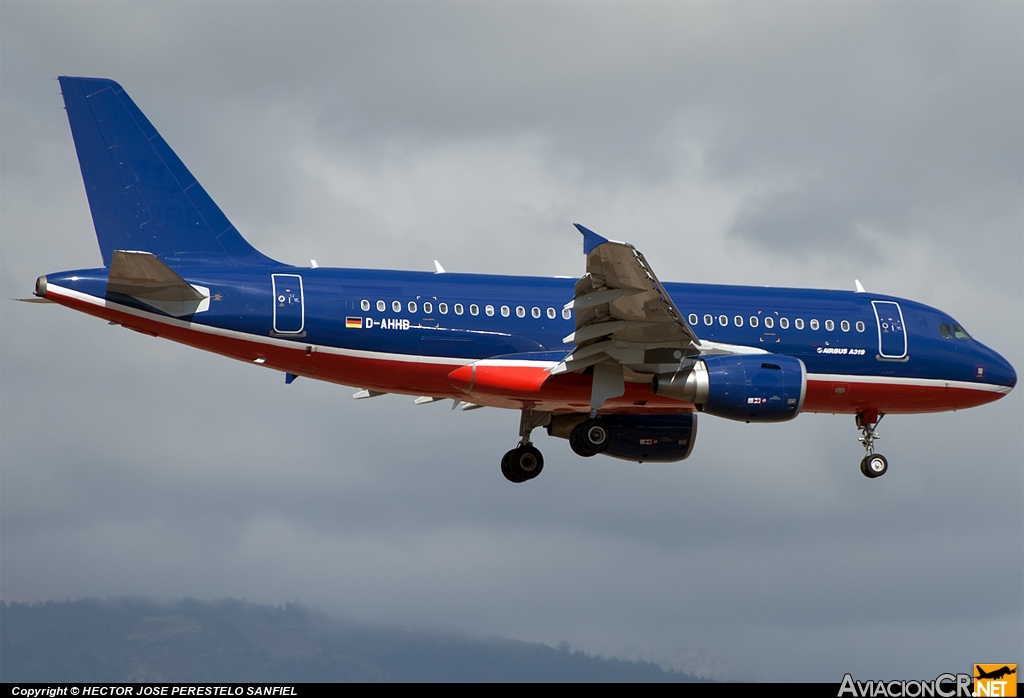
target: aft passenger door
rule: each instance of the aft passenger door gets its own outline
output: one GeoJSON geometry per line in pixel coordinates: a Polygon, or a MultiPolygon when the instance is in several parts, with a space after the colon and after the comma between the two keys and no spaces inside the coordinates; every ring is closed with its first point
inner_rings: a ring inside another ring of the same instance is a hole
{"type": "Polygon", "coordinates": [[[279,334],[302,335],[304,327],[304,303],[302,281],[300,275],[286,274],[273,274],[272,279],[274,299],[273,328],[275,333],[279,334]]]}
{"type": "Polygon", "coordinates": [[[904,359],[907,355],[907,337],[902,312],[898,303],[889,301],[872,301],[878,329],[879,345],[879,357],[885,359],[904,359]]]}

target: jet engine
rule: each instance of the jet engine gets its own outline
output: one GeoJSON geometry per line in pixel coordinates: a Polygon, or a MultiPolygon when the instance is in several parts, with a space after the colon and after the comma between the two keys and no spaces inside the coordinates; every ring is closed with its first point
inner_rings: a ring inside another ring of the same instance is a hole
{"type": "Polygon", "coordinates": [[[719,355],[702,357],[692,364],[675,372],[656,375],[653,381],[653,389],[656,394],[694,404],[703,412],[717,416],[740,421],[779,422],[794,418],[802,407],[806,393],[806,368],[801,360],[788,356],[773,354],[751,355],[719,355]]]}

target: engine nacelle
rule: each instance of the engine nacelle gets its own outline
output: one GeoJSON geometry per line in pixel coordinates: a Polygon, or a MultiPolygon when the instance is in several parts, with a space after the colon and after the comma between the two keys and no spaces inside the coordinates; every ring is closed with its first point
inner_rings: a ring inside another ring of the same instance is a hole
{"type": "Polygon", "coordinates": [[[692,403],[705,413],[740,421],[778,422],[793,419],[801,410],[806,393],[806,368],[801,360],[788,356],[773,354],[707,356],[697,360],[692,366],[670,374],[662,374],[655,377],[653,387],[656,394],[692,403]]]}
{"type": "MultiPolygon", "coordinates": [[[[626,460],[641,462],[675,462],[687,458],[693,450],[697,428],[697,415],[693,413],[665,415],[627,415],[617,414],[603,415],[598,419],[609,431],[609,444],[602,454],[626,460]]],[[[549,435],[567,439],[576,425],[587,419],[586,414],[561,415],[555,414],[547,428],[549,435]]]]}

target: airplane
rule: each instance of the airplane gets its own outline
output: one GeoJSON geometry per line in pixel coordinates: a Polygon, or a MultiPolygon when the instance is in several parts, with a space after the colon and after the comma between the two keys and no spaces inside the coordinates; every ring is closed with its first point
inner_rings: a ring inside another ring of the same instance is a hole
{"type": "Polygon", "coordinates": [[[988,672],[981,669],[980,666],[976,665],[976,672],[977,674],[975,678],[980,679],[993,679],[997,680],[1009,675],[1016,673],[1016,668],[1011,668],[1006,665],[998,669],[988,672]]]}
{"type": "Polygon", "coordinates": [[[602,454],[630,461],[676,462],[692,455],[699,413],[746,422],[783,422],[803,412],[853,414],[865,454],[859,468],[870,479],[888,472],[888,460],[874,449],[883,415],[957,410],[989,403],[1008,394],[1016,384],[1016,371],[1002,356],[976,340],[948,314],[918,302],[865,291],[858,280],[853,291],[661,282],[644,256],[630,244],[610,241],[580,224],[586,268],[580,279],[448,273],[435,261],[435,272],[303,267],[280,263],[255,250],[242,236],[119,84],[109,79],[60,76],[59,80],[104,266],[39,276],[33,295],[134,330],[282,372],[287,384],[302,376],[358,388],[355,399],[394,393],[414,396],[416,405],[452,399],[452,409],[503,408],[520,411],[519,442],[501,458],[501,471],[510,482],[523,483],[539,475],[545,462],[530,435],[541,426],[583,458],[602,454]]]}

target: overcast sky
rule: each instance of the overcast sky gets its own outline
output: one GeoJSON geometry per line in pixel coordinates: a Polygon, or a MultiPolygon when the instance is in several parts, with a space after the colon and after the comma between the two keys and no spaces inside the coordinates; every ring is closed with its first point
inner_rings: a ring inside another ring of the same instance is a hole
{"type": "Polygon", "coordinates": [[[965,413],[888,417],[878,430],[891,471],[879,481],[863,478],[852,416],[806,415],[782,425],[746,425],[702,416],[694,455],[682,464],[638,464],[574,457],[566,442],[534,432],[548,463],[542,478],[514,487],[499,474],[499,457],[517,440],[517,413],[487,409],[463,413],[397,396],[354,402],[349,389],[302,379],[286,387],[280,374],[131,332],[59,307],[18,303],[40,274],[101,264],[56,76],[85,74],[119,81],[247,239],[268,255],[289,263],[429,270],[436,257],[449,271],[578,276],[584,263],[575,221],[640,248],[663,280],[851,288],[856,277],[869,289],[941,307],[1021,370],[1024,362],[1024,3],[988,3],[34,3],[0,2],[0,265],[0,322],[0,596],[12,601],[131,595],[295,601],[362,622],[462,629],[654,661],[709,676],[753,680],[931,678],[981,662],[1020,662],[1024,656],[1024,391],[965,413]]]}

